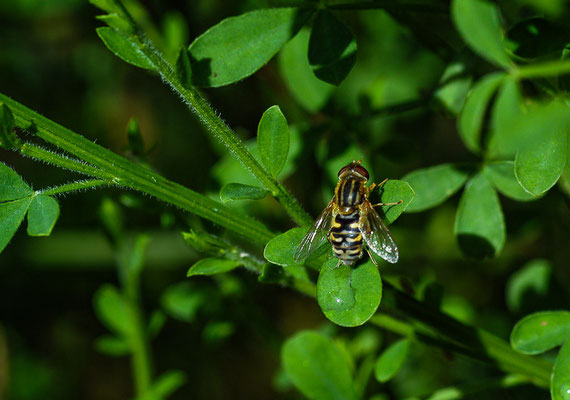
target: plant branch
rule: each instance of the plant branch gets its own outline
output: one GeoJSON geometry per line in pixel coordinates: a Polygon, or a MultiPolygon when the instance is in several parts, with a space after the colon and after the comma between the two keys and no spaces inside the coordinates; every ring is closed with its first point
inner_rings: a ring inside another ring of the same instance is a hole
{"type": "Polygon", "coordinates": [[[570,60],[560,60],[520,66],[511,70],[511,73],[515,79],[519,80],[526,79],[538,78],[568,74],[570,73],[570,60]]]}
{"type": "Polygon", "coordinates": [[[37,191],[38,194],[52,195],[56,195],[70,192],[75,191],[79,191],[98,187],[111,184],[108,181],[100,179],[92,179],[90,180],[83,180],[57,186],[44,189],[37,191]]]}
{"type": "Polygon", "coordinates": [[[86,162],[112,177],[112,183],[137,190],[152,196],[211,221],[250,239],[254,242],[264,244],[274,236],[262,223],[248,216],[238,214],[233,210],[211,199],[174,182],[168,180],[156,173],[140,165],[134,163],[102,147],[46,118],[4,95],[0,93],[0,100],[9,107],[14,115],[16,126],[30,131],[42,139],[86,162]]]}

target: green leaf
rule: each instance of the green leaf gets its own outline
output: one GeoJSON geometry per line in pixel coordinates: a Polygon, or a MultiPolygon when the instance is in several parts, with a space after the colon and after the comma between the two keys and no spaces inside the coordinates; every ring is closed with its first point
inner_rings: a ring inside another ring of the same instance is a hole
{"type": "Polygon", "coordinates": [[[545,260],[532,260],[526,264],[519,270],[512,274],[507,283],[506,288],[506,301],[508,308],[512,311],[521,311],[525,305],[530,306],[538,303],[537,299],[547,295],[550,283],[552,268],[549,262],[545,260]]]}
{"type": "Polygon", "coordinates": [[[110,330],[123,337],[128,340],[132,335],[134,328],[133,316],[129,306],[123,296],[116,287],[107,284],[100,287],[94,295],[94,306],[96,314],[102,323],[110,330]]]}
{"type": "Polygon", "coordinates": [[[166,398],[171,395],[187,381],[186,374],[185,372],[178,370],[170,370],[158,377],[152,385],[151,390],[154,395],[160,398],[166,398]]]}
{"type": "Polygon", "coordinates": [[[283,168],[287,159],[289,148],[289,130],[287,122],[279,107],[277,106],[272,106],[264,112],[259,123],[257,137],[258,149],[261,160],[271,175],[276,178],[283,168]]]}
{"type": "Polygon", "coordinates": [[[382,203],[393,203],[402,200],[401,204],[389,206],[381,206],[381,214],[384,220],[388,225],[392,223],[407,209],[414,199],[415,195],[415,192],[411,186],[406,182],[402,180],[389,180],[379,189],[380,199],[382,203]]]}
{"type": "Polygon", "coordinates": [[[200,307],[206,303],[207,299],[205,293],[196,289],[190,282],[182,282],[168,287],[164,292],[161,299],[161,304],[167,314],[176,319],[185,322],[193,322],[200,307]]]}
{"type": "Polygon", "coordinates": [[[20,177],[16,172],[4,164],[0,162],[0,202],[20,199],[26,197],[31,196],[34,192],[20,177]]]}
{"type": "Polygon", "coordinates": [[[410,345],[410,339],[401,339],[390,346],[382,352],[382,353],[378,358],[375,365],[374,372],[375,377],[379,382],[383,383],[388,381],[394,377],[400,369],[407,357],[410,345]]]}
{"type": "Polygon", "coordinates": [[[264,256],[267,261],[282,266],[292,266],[297,264],[294,258],[296,252],[302,239],[308,230],[308,227],[297,227],[291,229],[284,233],[270,240],[266,245],[264,251],[264,256]]]}
{"type": "Polygon", "coordinates": [[[498,158],[512,158],[517,149],[514,145],[519,138],[520,132],[516,132],[511,128],[523,117],[525,112],[523,104],[523,99],[518,82],[509,77],[504,79],[498,93],[497,98],[493,107],[491,117],[491,130],[488,145],[487,157],[498,158]]]}
{"type": "Polygon", "coordinates": [[[570,340],[566,340],[559,352],[556,358],[553,369],[551,379],[551,386],[550,391],[552,400],[566,400],[570,399],[570,340]]]}
{"type": "Polygon", "coordinates": [[[311,15],[309,12],[295,8],[275,8],[251,11],[238,16],[227,18],[209,29],[199,37],[190,45],[189,49],[192,66],[192,80],[194,85],[202,87],[220,87],[238,81],[252,74],[268,62],[286,42],[294,36],[311,15]]]}
{"type": "Polygon", "coordinates": [[[18,229],[25,215],[32,200],[30,197],[20,199],[3,203],[0,203],[0,253],[2,252],[18,229]]]}
{"type": "Polygon", "coordinates": [[[382,283],[378,269],[370,260],[355,267],[342,264],[337,267],[338,259],[332,258],[323,264],[319,274],[317,285],[317,298],[319,306],[327,318],[338,325],[350,327],[362,325],[374,314],[380,303],[382,294],[382,283]]]}
{"type": "Polygon", "coordinates": [[[227,203],[231,201],[238,200],[258,200],[263,198],[270,192],[263,188],[254,186],[237,183],[229,183],[224,185],[220,192],[220,198],[223,203],[227,203]]]}
{"type": "Polygon", "coordinates": [[[0,103],[0,147],[10,150],[14,150],[20,148],[20,142],[16,135],[13,131],[15,124],[13,115],[9,107],[2,103],[0,103]]]}
{"type": "Polygon", "coordinates": [[[297,102],[309,112],[315,112],[321,109],[327,102],[334,90],[334,86],[327,83],[317,78],[312,71],[309,63],[307,57],[310,29],[304,27],[290,42],[286,44],[280,52],[278,58],[280,73],[284,80],[287,87],[297,102]]]}
{"type": "Polygon", "coordinates": [[[167,319],[166,314],[159,310],[154,310],[151,314],[148,321],[147,330],[147,334],[149,338],[155,338],[161,331],[165,324],[167,319]]]}
{"type": "Polygon", "coordinates": [[[133,65],[144,69],[153,70],[156,68],[151,61],[130,38],[123,33],[113,28],[105,27],[101,27],[96,29],[97,33],[108,49],[121,59],[133,65]]]}
{"type": "Polygon", "coordinates": [[[489,102],[493,94],[496,90],[504,77],[504,73],[493,73],[485,76],[476,83],[471,90],[466,100],[458,119],[458,130],[461,138],[468,149],[475,153],[479,153],[481,149],[480,145],[482,128],[486,110],[489,102]]]}
{"type": "Polygon", "coordinates": [[[484,173],[498,191],[505,196],[518,201],[528,201],[535,200],[539,197],[534,196],[523,189],[523,188],[516,179],[514,171],[514,161],[500,161],[486,164],[484,168],[484,173]]]}
{"type": "Polygon", "coordinates": [[[44,194],[40,194],[33,197],[33,200],[29,208],[27,217],[28,223],[27,233],[31,236],[49,236],[58,218],[60,212],[58,202],[52,197],[44,194]]]}
{"type": "Polygon", "coordinates": [[[512,348],[524,354],[537,354],[542,353],[558,346],[570,338],[570,312],[566,311],[546,311],[532,314],[525,317],[516,323],[511,333],[510,340],[512,348]]]}
{"type": "Polygon", "coordinates": [[[323,81],[335,85],[339,85],[346,77],[356,62],[357,54],[357,45],[354,37],[350,29],[340,20],[335,15],[323,9],[318,12],[314,21],[309,41],[308,54],[308,60],[313,69],[314,74],[323,81]]]}
{"type": "Polygon", "coordinates": [[[451,13],[452,19],[462,38],[471,49],[490,62],[500,67],[506,68],[510,68],[512,64],[507,54],[502,37],[502,28],[499,11],[497,5],[489,1],[483,0],[453,0],[451,6],[451,13]]]}
{"type": "Polygon", "coordinates": [[[475,258],[494,257],[501,251],[505,241],[505,226],[501,208],[497,194],[485,176],[479,172],[468,182],[460,201],[455,220],[455,233],[462,251],[467,255],[475,258]]]}
{"type": "Polygon", "coordinates": [[[115,357],[127,355],[131,352],[130,347],[128,343],[125,339],[114,336],[108,335],[103,335],[96,339],[95,343],[95,347],[97,351],[103,354],[110,356],[115,356],[115,357]]]}
{"type": "Polygon", "coordinates": [[[344,356],[332,340],[319,333],[308,331],[304,331],[297,334],[285,342],[282,351],[282,363],[287,374],[293,383],[307,398],[317,400],[325,399],[336,400],[353,400],[357,399],[351,375],[351,371],[344,356]]]}
{"type": "Polygon", "coordinates": [[[462,109],[473,80],[472,76],[467,74],[468,73],[466,63],[464,57],[460,59],[452,61],[446,68],[441,76],[438,88],[434,94],[434,98],[442,104],[445,109],[453,115],[459,114],[462,109]]]}
{"type": "Polygon", "coordinates": [[[461,167],[453,164],[443,164],[435,166],[417,170],[407,174],[402,179],[410,184],[415,194],[413,201],[407,208],[407,212],[420,212],[436,206],[442,203],[460,189],[467,180],[469,175],[468,171],[461,167]]]}
{"type": "Polygon", "coordinates": [[[518,181],[523,188],[534,196],[538,196],[549,190],[558,180],[564,169],[566,163],[567,153],[567,132],[564,130],[555,130],[557,131],[543,132],[543,137],[536,146],[526,148],[518,152],[515,159],[515,175],[518,181]]]}
{"type": "Polygon", "coordinates": [[[242,265],[242,264],[237,261],[223,258],[204,258],[195,263],[187,272],[187,277],[198,275],[213,275],[227,272],[232,270],[242,265]]]}
{"type": "Polygon", "coordinates": [[[188,51],[185,47],[181,47],[177,58],[175,67],[177,76],[180,81],[185,88],[190,88],[192,85],[192,72],[191,65],[188,53],[188,51]]]}
{"type": "Polygon", "coordinates": [[[128,149],[134,156],[138,157],[142,157],[146,154],[143,137],[137,120],[138,119],[131,117],[127,125],[126,130],[128,142],[128,149]]]}

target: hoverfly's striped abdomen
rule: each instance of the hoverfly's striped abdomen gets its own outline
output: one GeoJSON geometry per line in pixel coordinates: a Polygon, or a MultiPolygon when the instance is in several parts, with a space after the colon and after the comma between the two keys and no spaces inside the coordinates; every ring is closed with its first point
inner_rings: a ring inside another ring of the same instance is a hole
{"type": "Polygon", "coordinates": [[[363,246],[362,235],[359,228],[359,221],[360,215],[356,208],[351,214],[345,215],[340,213],[336,215],[328,235],[329,241],[331,242],[335,256],[345,264],[350,265],[362,257],[363,251],[363,246]]]}

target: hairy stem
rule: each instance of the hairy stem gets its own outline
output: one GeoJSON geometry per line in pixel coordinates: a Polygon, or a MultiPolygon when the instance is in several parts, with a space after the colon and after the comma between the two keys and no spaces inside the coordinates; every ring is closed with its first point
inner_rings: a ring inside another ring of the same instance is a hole
{"type": "Polygon", "coordinates": [[[109,182],[104,180],[98,179],[93,179],[91,180],[83,180],[44,189],[37,191],[39,195],[40,194],[51,195],[56,195],[74,191],[79,191],[98,187],[106,185],[109,185],[109,182]]]}

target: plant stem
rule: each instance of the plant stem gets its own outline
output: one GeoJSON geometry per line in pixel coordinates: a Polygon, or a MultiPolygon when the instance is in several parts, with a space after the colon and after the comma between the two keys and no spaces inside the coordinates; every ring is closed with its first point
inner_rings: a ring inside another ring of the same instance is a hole
{"type": "Polygon", "coordinates": [[[40,138],[62,149],[102,171],[104,178],[112,176],[112,183],[119,186],[128,187],[148,194],[227,228],[257,243],[264,244],[274,236],[262,223],[248,216],[238,214],[233,210],[211,199],[174,182],[168,180],[156,173],[140,165],[134,163],[102,147],[42,116],[4,95],[0,93],[0,101],[9,106],[14,116],[16,125],[23,129],[29,129],[40,138]]]}
{"type": "Polygon", "coordinates": [[[554,61],[535,64],[520,66],[510,71],[514,78],[519,80],[535,78],[561,75],[570,73],[570,60],[560,60],[558,61],[554,61]]]}
{"type": "Polygon", "coordinates": [[[73,191],[83,190],[102,186],[109,185],[109,182],[104,180],[98,179],[94,179],[90,180],[85,180],[73,182],[37,191],[38,194],[53,195],[61,194],[73,191]]]}

